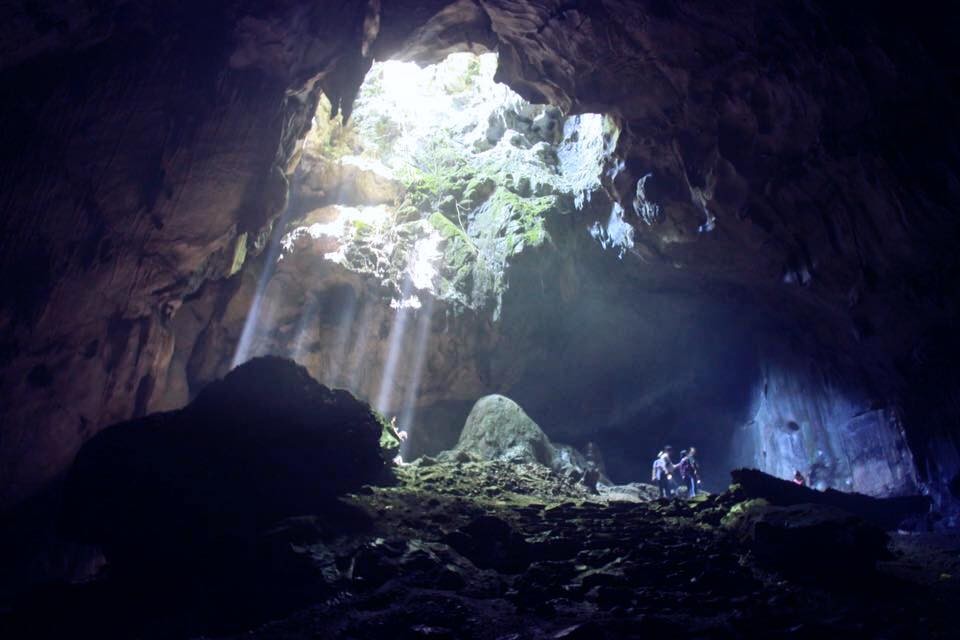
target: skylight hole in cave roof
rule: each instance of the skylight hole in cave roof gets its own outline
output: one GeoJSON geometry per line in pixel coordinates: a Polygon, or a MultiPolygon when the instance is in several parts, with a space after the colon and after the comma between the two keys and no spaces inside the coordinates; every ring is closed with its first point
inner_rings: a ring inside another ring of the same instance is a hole
{"type": "Polygon", "coordinates": [[[338,246],[324,255],[349,269],[373,275],[394,290],[392,308],[416,307],[425,294],[459,306],[477,309],[491,307],[497,317],[510,259],[528,247],[541,245],[548,237],[545,217],[582,209],[600,187],[600,176],[616,135],[613,121],[595,113],[565,117],[556,106],[530,104],[505,85],[495,82],[497,54],[455,53],[438,64],[421,67],[412,62],[390,61],[374,63],[359,91],[350,121],[344,126],[340,118],[330,119],[330,103],[323,99],[306,139],[299,172],[316,183],[326,199],[324,208],[311,213],[285,237],[284,251],[294,251],[298,238],[333,238],[338,246]]]}

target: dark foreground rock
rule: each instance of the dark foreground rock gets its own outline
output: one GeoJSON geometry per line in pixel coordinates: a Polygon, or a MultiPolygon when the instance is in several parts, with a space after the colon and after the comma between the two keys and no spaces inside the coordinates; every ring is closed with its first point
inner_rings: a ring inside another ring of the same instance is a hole
{"type": "Polygon", "coordinates": [[[78,540],[102,546],[114,570],[165,571],[178,567],[215,563],[216,555],[234,555],[237,549],[252,547],[266,527],[287,516],[325,513],[336,496],[382,478],[386,470],[378,446],[382,423],[369,407],[344,391],[330,390],[313,380],[303,368],[288,360],[270,357],[254,359],[208,387],[183,410],[148,416],[108,428],[83,447],[66,482],[66,527],[78,540]]]}
{"type": "Polygon", "coordinates": [[[839,583],[851,579],[862,580],[872,574],[878,562],[889,558],[887,534],[879,527],[864,520],[834,507],[812,504],[802,504],[785,507],[774,506],[760,498],[735,505],[724,520],[724,524],[735,532],[743,542],[765,566],[781,569],[793,576],[808,578],[831,579],[839,583]]]}
{"type": "Polygon", "coordinates": [[[825,505],[834,507],[856,515],[885,529],[894,529],[904,521],[927,513],[930,508],[930,498],[923,496],[905,496],[890,498],[876,498],[854,493],[846,493],[830,489],[819,491],[774,477],[755,469],[738,469],[731,472],[732,481],[739,487],[739,491],[745,498],[761,498],[773,505],[786,506],[805,504],[825,505]]]}

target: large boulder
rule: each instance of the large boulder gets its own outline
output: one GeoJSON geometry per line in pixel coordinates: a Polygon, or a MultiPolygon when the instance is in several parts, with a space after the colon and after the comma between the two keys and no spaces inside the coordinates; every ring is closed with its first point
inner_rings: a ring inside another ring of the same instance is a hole
{"type": "Polygon", "coordinates": [[[801,504],[815,504],[831,506],[856,515],[885,529],[897,528],[902,522],[926,513],[930,508],[930,499],[925,496],[903,496],[888,498],[877,498],[855,493],[846,493],[831,489],[820,491],[772,476],[756,469],[736,469],[731,472],[731,477],[742,497],[763,499],[774,505],[781,506],[789,506],[801,504]]]}
{"type": "Polygon", "coordinates": [[[746,544],[761,563],[800,578],[829,579],[836,582],[845,582],[844,577],[860,578],[871,575],[878,561],[889,558],[887,534],[879,527],[859,517],[832,506],[819,504],[797,504],[789,506],[775,506],[762,499],[753,499],[735,505],[723,521],[724,526],[746,544]]]}
{"type": "Polygon", "coordinates": [[[328,389],[312,379],[304,368],[286,359],[268,357],[253,359],[207,387],[185,409],[148,416],[109,427],[88,442],[79,453],[66,483],[66,520],[70,533],[80,540],[101,545],[114,566],[163,568],[210,558],[212,548],[228,555],[252,546],[266,527],[287,516],[330,512],[328,506],[338,495],[382,478],[387,471],[378,446],[383,422],[368,406],[345,391],[328,389]]]}
{"type": "Polygon", "coordinates": [[[475,403],[468,416],[457,444],[452,451],[453,455],[463,452],[485,459],[519,463],[538,463],[552,468],[557,457],[556,450],[544,432],[523,410],[516,402],[504,396],[495,394],[482,397],[475,403]]]}
{"type": "Polygon", "coordinates": [[[572,446],[558,443],[552,443],[537,423],[530,418],[516,402],[502,395],[493,394],[480,398],[474,405],[468,416],[456,446],[452,450],[441,453],[439,457],[444,460],[462,459],[466,456],[480,459],[513,463],[537,463],[549,468],[558,475],[575,480],[581,480],[596,494],[598,482],[605,486],[612,484],[603,471],[599,453],[595,445],[591,445],[591,456],[586,456],[572,446]]]}

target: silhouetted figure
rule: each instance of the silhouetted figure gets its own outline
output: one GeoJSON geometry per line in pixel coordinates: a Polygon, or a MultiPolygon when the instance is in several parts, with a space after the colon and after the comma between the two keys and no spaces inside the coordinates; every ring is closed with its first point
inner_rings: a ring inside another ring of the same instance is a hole
{"type": "Polygon", "coordinates": [[[599,481],[605,470],[602,455],[598,446],[591,441],[586,444],[585,452],[586,464],[582,482],[590,493],[595,495],[599,494],[597,487],[599,481]]]}
{"type": "Polygon", "coordinates": [[[793,480],[794,483],[800,486],[806,486],[806,479],[799,469],[795,473],[793,480]]]}
{"type": "Polygon", "coordinates": [[[700,482],[700,473],[699,466],[696,460],[696,451],[695,447],[690,447],[689,450],[681,452],[681,459],[677,466],[677,469],[687,491],[689,499],[697,496],[697,487],[700,482]]]}
{"type": "Polygon", "coordinates": [[[653,463],[652,472],[652,481],[658,486],[661,498],[669,497],[672,493],[672,476],[675,466],[671,459],[672,447],[668,444],[657,456],[653,463]]]}
{"type": "Polygon", "coordinates": [[[591,465],[585,470],[582,481],[588,492],[595,495],[599,494],[597,486],[600,476],[600,471],[595,466],[591,465]]]}
{"type": "Polygon", "coordinates": [[[585,456],[588,462],[602,475],[606,473],[605,465],[602,454],[598,446],[594,442],[590,441],[586,444],[585,456]]]}

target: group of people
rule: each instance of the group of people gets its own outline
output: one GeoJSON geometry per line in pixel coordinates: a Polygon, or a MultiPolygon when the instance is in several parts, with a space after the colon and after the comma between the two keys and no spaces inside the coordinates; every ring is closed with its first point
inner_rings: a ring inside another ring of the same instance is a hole
{"type": "Polygon", "coordinates": [[[700,471],[696,458],[696,449],[692,447],[681,451],[679,461],[674,464],[673,457],[673,448],[669,444],[662,449],[653,462],[652,473],[652,480],[659,490],[661,499],[686,493],[687,498],[693,498],[697,495],[698,487],[701,481],[700,476],[700,471]]]}

